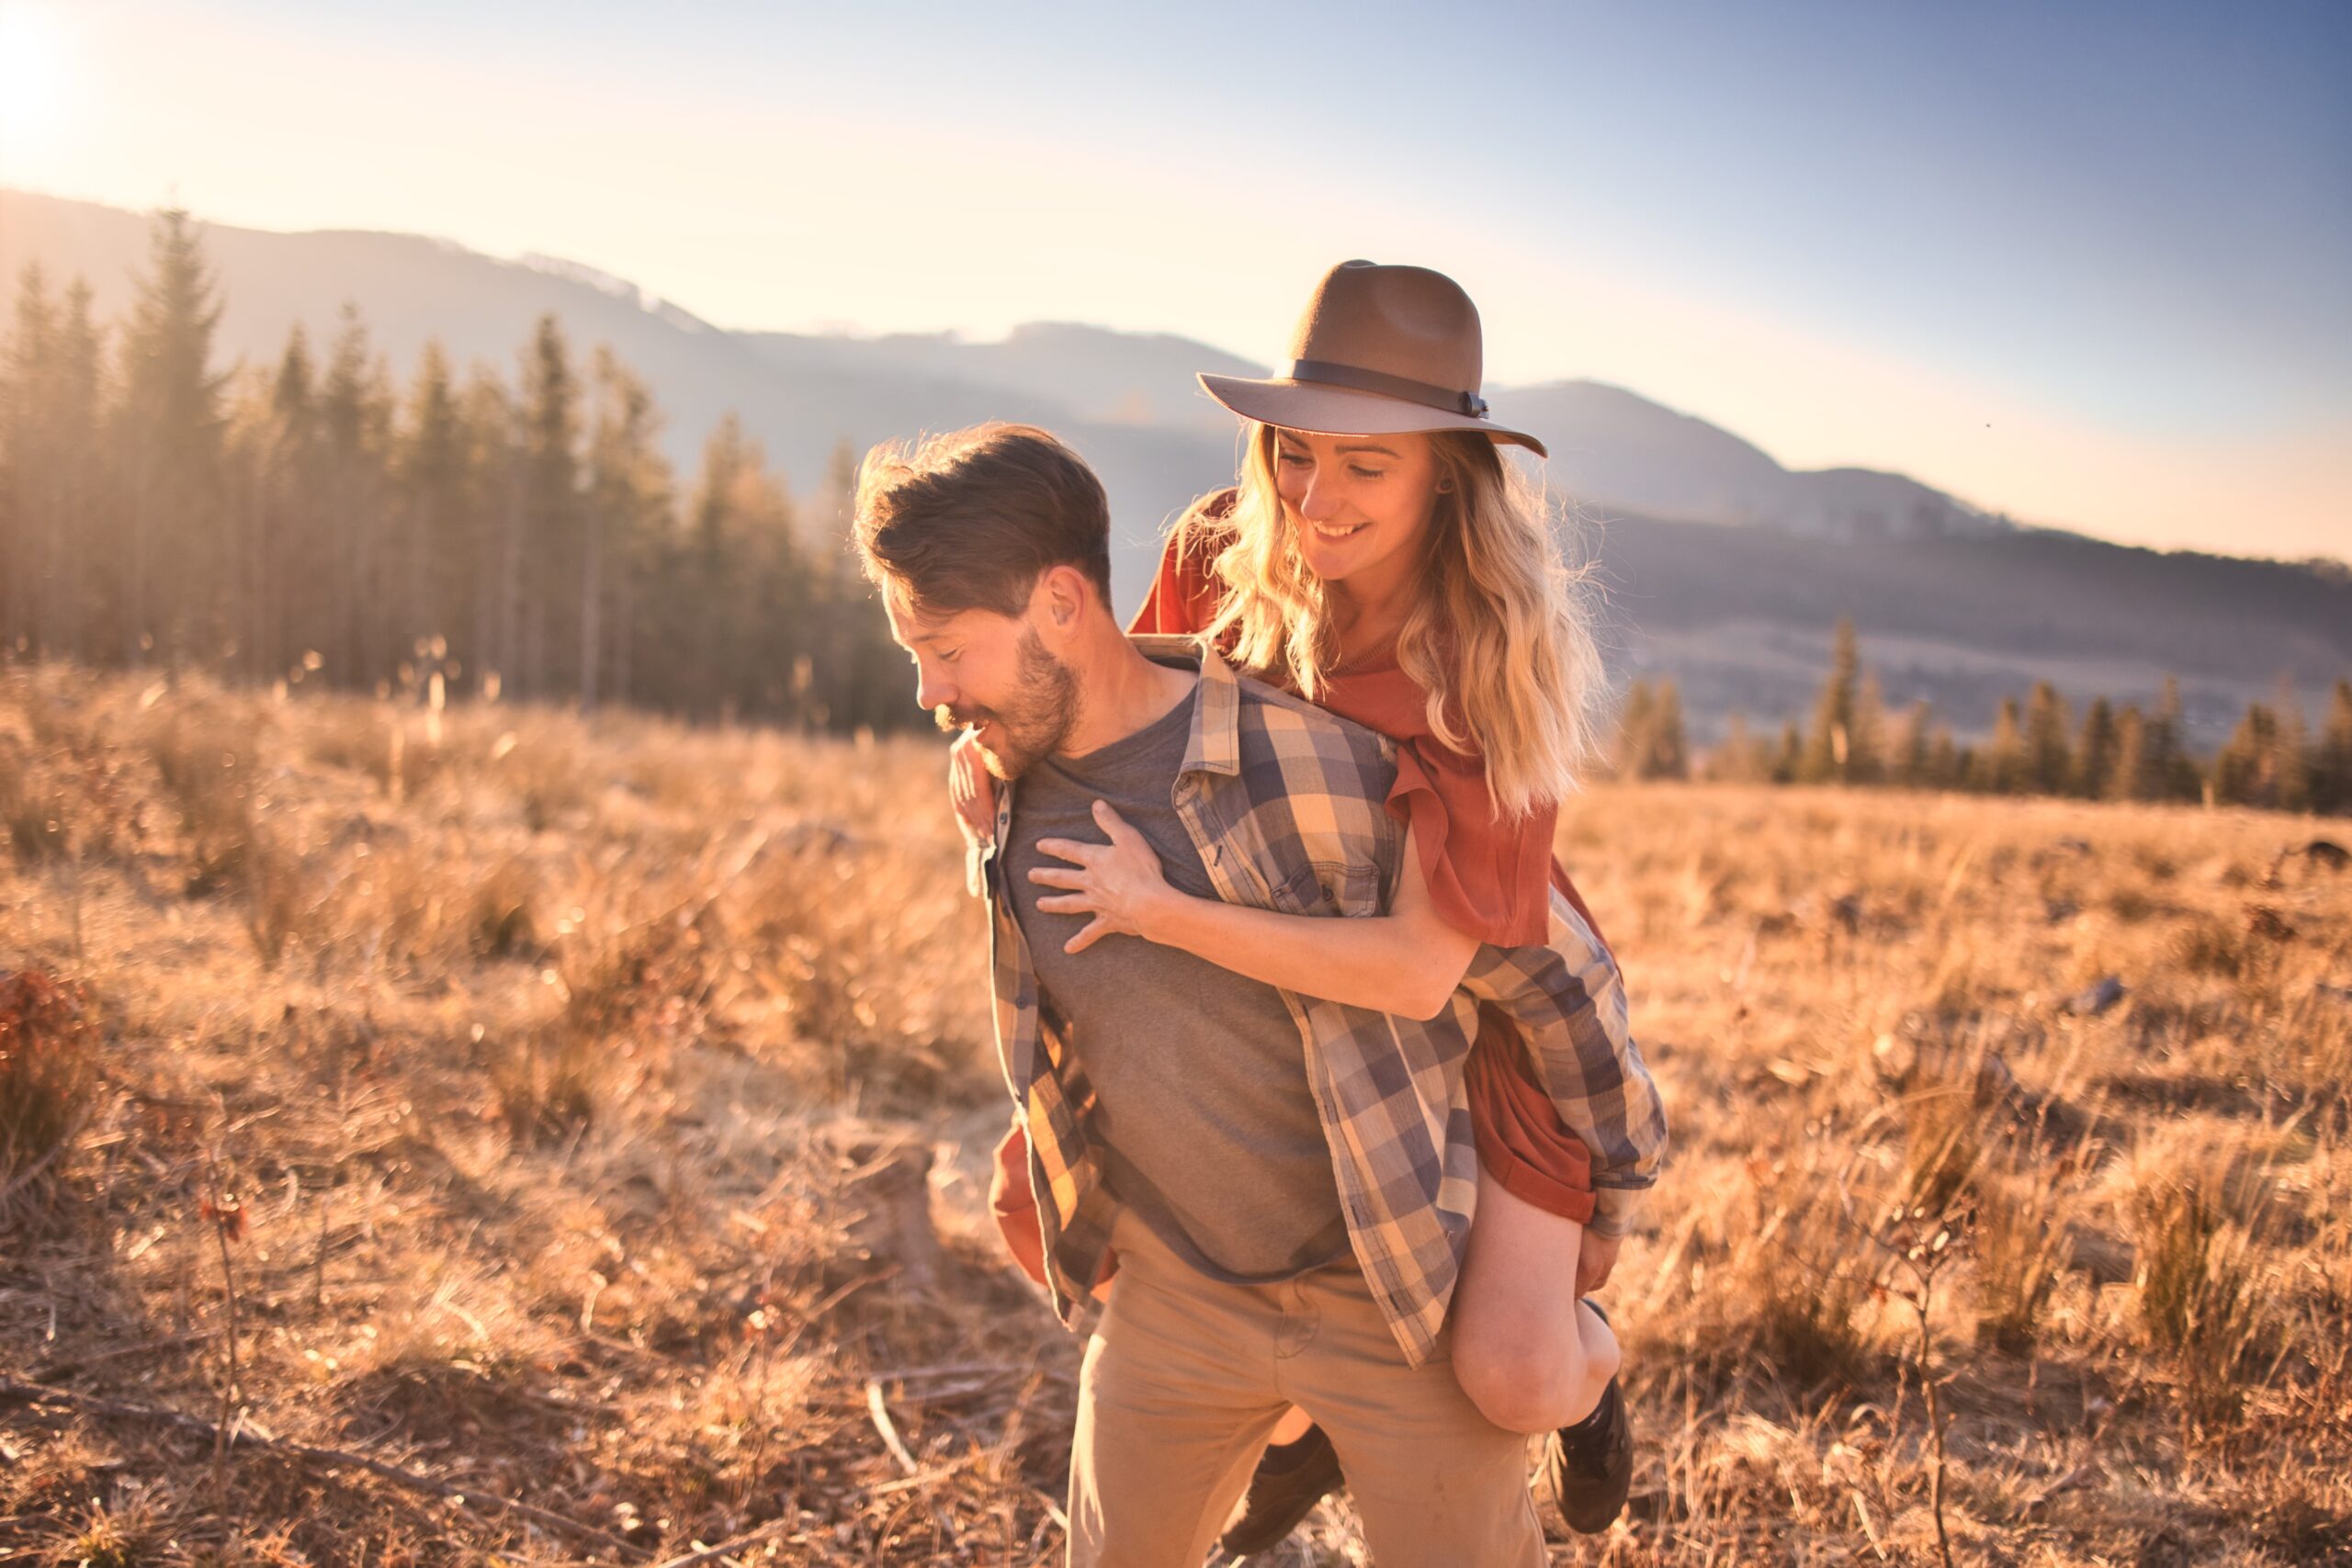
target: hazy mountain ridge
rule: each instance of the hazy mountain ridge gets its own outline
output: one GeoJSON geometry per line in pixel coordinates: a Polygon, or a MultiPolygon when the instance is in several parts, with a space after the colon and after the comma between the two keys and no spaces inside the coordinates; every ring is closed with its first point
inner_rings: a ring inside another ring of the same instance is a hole
{"type": "MultiPolygon", "coordinates": [[[[2352,581],[2293,565],[2142,550],[2015,524],[1901,475],[1855,468],[1793,472],[1735,434],[1600,381],[1565,380],[1487,389],[1498,412],[1547,439],[1551,486],[1602,523],[1600,551],[1621,664],[1688,679],[1688,705],[1705,729],[1736,700],[1761,717],[1803,705],[1830,623],[1846,612],[1909,659],[1888,694],[1932,696],[1963,729],[1990,722],[1988,693],[2049,673],[2083,696],[2096,680],[2120,698],[2149,694],[2166,669],[2188,677],[2192,701],[2217,714],[2267,691],[2279,674],[2318,682],[2352,665],[2352,581]]],[[[1236,424],[1192,379],[1195,370],[1262,375],[1265,367],[1173,334],[1131,333],[1067,322],[1031,322],[991,343],[937,333],[854,336],[726,330],[600,268],[548,257],[504,262],[430,237],[353,231],[285,234],[208,224],[205,236],[226,300],[217,340],[222,359],[274,364],[297,321],[322,347],[353,301],[396,377],[404,380],[428,340],[438,339],[458,365],[483,360],[506,375],[537,318],[554,310],[582,353],[605,343],[646,378],[667,418],[664,446],[684,476],[718,418],[734,410],[800,493],[814,489],[834,448],[1002,417],[1055,428],[1097,465],[1114,505],[1114,571],[1124,604],[1141,596],[1165,519],[1233,472],[1236,424]]],[[[56,283],[86,276],[101,321],[121,316],[148,247],[145,215],[34,194],[0,191],[0,277],[38,258],[56,283]]]]}
{"type": "Polygon", "coordinates": [[[1555,483],[1581,504],[1600,510],[1690,521],[1771,527],[1792,534],[1827,537],[1916,536],[2003,531],[2015,525],[1902,475],[1855,468],[1789,470],[1752,444],[1696,416],[1675,412],[1623,388],[1587,379],[1496,389],[1491,398],[1499,412],[1547,441],[1555,483]]]}
{"type": "Polygon", "coordinates": [[[2148,704],[2168,673],[2181,676],[2190,728],[2199,745],[2218,745],[2250,700],[2268,700],[2288,678],[2311,700],[2330,679],[2352,670],[2352,578],[2295,564],[2119,546],[2055,529],[1829,540],[1726,525],[1621,517],[1598,530],[1613,655],[1634,672],[1677,677],[1702,733],[1711,733],[1732,707],[1769,719],[1804,708],[1826,664],[1831,626],[1851,615],[1889,703],[1929,700],[1963,735],[1988,729],[2000,700],[2047,678],[2077,701],[2098,694],[2148,704]]]}

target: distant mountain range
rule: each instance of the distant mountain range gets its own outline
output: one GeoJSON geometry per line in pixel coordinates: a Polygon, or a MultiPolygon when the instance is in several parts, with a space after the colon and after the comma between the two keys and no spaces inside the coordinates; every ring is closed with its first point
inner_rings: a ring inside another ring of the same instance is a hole
{"type": "MultiPolygon", "coordinates": [[[[2146,699],[2167,671],[2182,676],[2199,728],[2210,736],[2248,700],[2290,679],[2308,695],[2352,665],[2352,581],[2321,567],[2145,551],[2018,525],[1901,475],[1857,468],[1792,471],[1731,433],[1611,385],[1572,380],[1486,389],[1492,400],[1551,446],[1550,483],[1600,520],[1600,579],[1610,589],[1610,636],[1619,670],[1678,677],[1702,734],[1736,705],[1761,721],[1801,709],[1819,676],[1833,620],[1851,613],[1892,699],[1933,699],[1963,733],[1986,727],[1997,697],[2046,675],[2072,695],[2146,699]]],[[[1115,586],[1124,604],[1140,597],[1164,520],[1234,471],[1236,423],[1195,389],[1194,371],[1264,374],[1264,367],[1182,337],[1033,322],[993,343],[935,334],[859,337],[725,331],[595,268],[541,257],[505,262],[423,236],[349,231],[279,233],[211,225],[205,231],[226,300],[217,341],[224,358],[273,363],[297,321],[322,345],[351,301],[400,378],[435,337],[458,363],[484,359],[509,372],[536,318],[554,310],[577,345],[606,344],[647,378],[668,418],[666,448],[687,475],[709,428],[732,409],[799,491],[813,489],[835,447],[1004,417],[1051,426],[1095,463],[1114,501],[1115,586]]],[[[145,215],[94,204],[0,189],[0,277],[37,259],[55,280],[87,277],[103,320],[121,314],[148,244],[145,215]]],[[[778,314],[821,316],[824,300],[779,299],[778,314]]]]}

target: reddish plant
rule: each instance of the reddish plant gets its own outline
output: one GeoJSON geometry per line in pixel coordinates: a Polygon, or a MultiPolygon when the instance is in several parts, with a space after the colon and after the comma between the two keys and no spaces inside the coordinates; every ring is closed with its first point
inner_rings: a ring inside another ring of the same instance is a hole
{"type": "Polygon", "coordinates": [[[96,1042],[84,993],[40,971],[25,970],[0,977],[0,1190],[13,1186],[19,1176],[47,1166],[82,1123],[97,1086],[96,1042]]]}

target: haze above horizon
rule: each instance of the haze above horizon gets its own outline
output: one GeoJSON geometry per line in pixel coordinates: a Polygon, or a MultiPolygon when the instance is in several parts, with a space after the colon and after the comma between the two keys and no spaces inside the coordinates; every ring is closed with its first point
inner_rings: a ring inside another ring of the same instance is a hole
{"type": "Polygon", "coordinates": [[[376,228],[442,236],[494,255],[556,254],[625,278],[727,328],[1000,333],[1033,319],[1172,333],[1272,362],[1314,276],[1345,255],[1426,263],[1460,277],[1482,307],[1491,383],[1588,378],[1624,386],[1750,438],[1788,466],[1895,468],[1990,509],[2130,542],[2290,557],[2352,551],[2352,20],[2336,5],[1988,6],[1956,13],[1849,5],[1489,7],[1432,18],[1404,6],[1189,7],[1182,17],[920,4],[854,14],[734,1],[659,9],[529,0],[492,8],[423,0],[398,10],[298,0],[0,0],[0,184],[137,208],[175,201],[209,221],[267,229],[376,228]]]}

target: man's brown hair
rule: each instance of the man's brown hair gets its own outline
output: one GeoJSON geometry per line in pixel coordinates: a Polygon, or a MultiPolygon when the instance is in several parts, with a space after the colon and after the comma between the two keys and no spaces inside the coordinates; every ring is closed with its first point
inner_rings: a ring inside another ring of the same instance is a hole
{"type": "Polygon", "coordinates": [[[867,577],[887,591],[896,584],[927,613],[948,614],[978,607],[1012,616],[1023,611],[1038,577],[1055,566],[1070,565],[1083,571],[1109,603],[1109,507],[1100,480],[1079,457],[1046,431],[1027,425],[990,423],[911,443],[886,443],[871,448],[859,468],[854,532],[867,577]]]}

